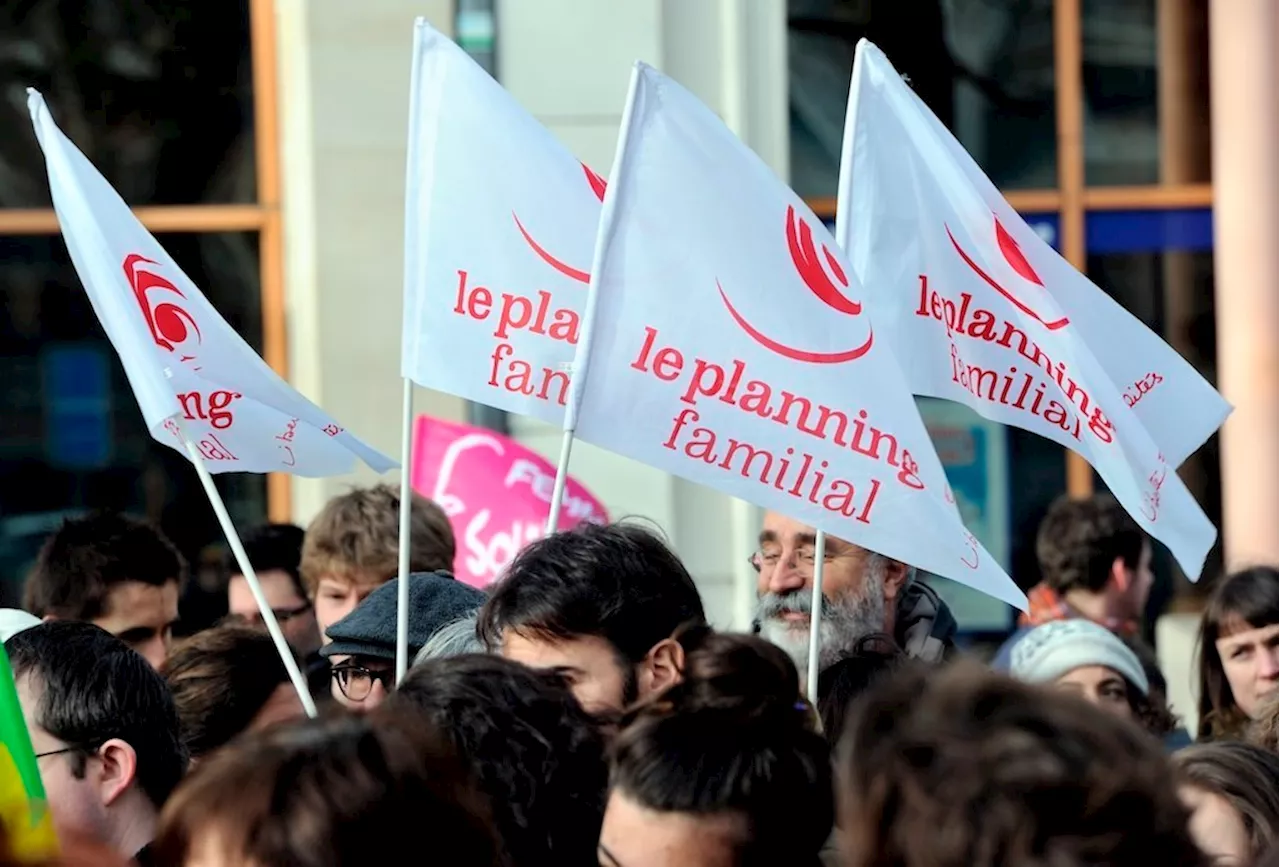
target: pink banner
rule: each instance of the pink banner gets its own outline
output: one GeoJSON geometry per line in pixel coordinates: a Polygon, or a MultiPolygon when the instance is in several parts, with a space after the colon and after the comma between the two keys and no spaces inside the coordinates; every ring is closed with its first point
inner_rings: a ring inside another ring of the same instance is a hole
{"type": "MultiPolygon", "coordinates": [[[[438,502],[450,519],[457,541],[455,577],[481,589],[490,584],[525,545],[543,536],[557,468],[550,462],[512,439],[484,428],[421,416],[415,422],[411,475],[413,490],[438,502]]],[[[558,527],[567,530],[585,521],[604,524],[608,519],[604,506],[572,477],[568,478],[558,527]]]]}

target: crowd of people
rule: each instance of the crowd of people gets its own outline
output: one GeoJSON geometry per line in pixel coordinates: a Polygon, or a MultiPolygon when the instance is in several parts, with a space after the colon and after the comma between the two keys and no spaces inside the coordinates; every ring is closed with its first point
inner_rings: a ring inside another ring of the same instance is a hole
{"type": "Polygon", "coordinates": [[[1272,566],[1233,571],[1213,583],[1200,628],[1197,719],[1177,719],[1169,708],[1165,680],[1139,628],[1152,581],[1150,542],[1109,496],[1061,500],[1048,512],[1035,543],[1041,575],[1017,630],[991,660],[956,645],[957,623],[943,601],[909,566],[829,536],[825,547],[817,695],[806,695],[815,530],[779,514],[766,515],[752,562],[758,573],[758,603],[752,635],[713,629],[690,572],[652,527],[637,521],[582,526],[530,543],[485,592],[453,579],[455,542],[445,513],[424,497],[411,502],[409,673],[395,679],[399,495],[381,485],[339,495],[304,529],[276,524],[246,531],[244,541],[268,603],[305,672],[320,714],[309,720],[243,576],[226,564],[219,606],[175,641],[188,566],[157,528],[115,513],[69,520],[47,540],[26,582],[23,610],[0,611],[0,628],[62,850],[55,864],[194,867],[335,867],[423,863],[480,867],[838,865],[850,867],[1275,865],[1278,828],[1277,697],[1280,577],[1272,566]]]}

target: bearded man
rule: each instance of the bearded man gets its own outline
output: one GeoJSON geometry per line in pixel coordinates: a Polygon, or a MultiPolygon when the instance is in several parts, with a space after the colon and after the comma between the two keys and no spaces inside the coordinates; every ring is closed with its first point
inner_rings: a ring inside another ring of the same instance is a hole
{"type": "MultiPolygon", "coordinates": [[[[828,534],[825,544],[823,590],[818,663],[821,671],[854,652],[865,638],[876,635],[890,636],[906,656],[929,663],[943,662],[954,650],[955,618],[933,589],[915,579],[914,568],[828,534]]],[[[765,515],[759,549],[751,558],[758,573],[756,628],[761,635],[788,652],[801,672],[807,670],[816,534],[816,529],[772,511],[765,515]]]]}

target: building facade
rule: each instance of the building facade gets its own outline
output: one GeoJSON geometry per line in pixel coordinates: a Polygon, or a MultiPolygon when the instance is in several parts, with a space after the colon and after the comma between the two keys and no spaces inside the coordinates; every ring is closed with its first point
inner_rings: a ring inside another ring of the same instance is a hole
{"type": "MultiPolygon", "coordinates": [[[[63,515],[102,506],[142,512],[160,521],[193,556],[219,536],[194,476],[179,456],[149,441],[114,356],[102,337],[61,244],[21,93],[31,82],[45,91],[57,121],[97,164],[230,321],[298,388],[381,450],[399,453],[399,347],[405,151],[411,21],[420,14],[454,37],[583,161],[609,166],[632,59],[644,59],[689,87],[825,218],[834,218],[834,190],[853,47],[863,35],[877,43],[1043,237],[1190,360],[1237,408],[1225,428],[1180,471],[1224,538],[1209,568],[1277,557],[1276,4],[1271,0],[674,0],[273,0],[84,2],[86,29],[68,20],[66,6],[48,0],[0,27],[3,136],[0,142],[0,282],[4,413],[0,422],[0,571],[13,584],[39,540],[63,515]]],[[[1094,489],[1093,471],[1046,440],[991,424],[953,405],[925,401],[922,408],[971,526],[1019,581],[1034,582],[1033,529],[1052,497],[1094,489]]],[[[756,508],[582,444],[574,452],[573,472],[617,514],[657,520],[697,577],[717,623],[745,627],[754,602],[754,575],[747,564],[761,518],[756,508]]],[[[375,478],[367,472],[340,479],[219,477],[237,521],[306,520],[333,494],[375,478]]],[[[501,427],[550,457],[558,450],[559,431],[419,389],[417,411],[501,427]]],[[[940,582],[966,630],[980,636],[1008,629],[1009,610],[940,582]]],[[[1165,557],[1155,608],[1191,591],[1165,557]]]]}

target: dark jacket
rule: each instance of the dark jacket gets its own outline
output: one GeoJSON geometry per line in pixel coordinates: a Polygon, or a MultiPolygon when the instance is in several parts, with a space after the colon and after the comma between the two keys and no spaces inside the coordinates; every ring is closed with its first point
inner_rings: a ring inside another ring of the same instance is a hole
{"type": "Polygon", "coordinates": [[[908,657],[931,663],[942,662],[952,657],[956,652],[955,641],[957,622],[947,606],[933,589],[924,582],[916,580],[906,587],[896,605],[894,636],[895,641],[908,657]]]}

